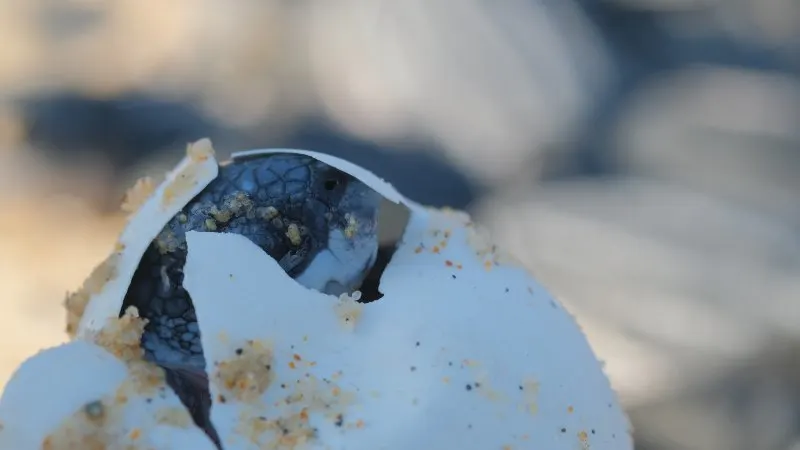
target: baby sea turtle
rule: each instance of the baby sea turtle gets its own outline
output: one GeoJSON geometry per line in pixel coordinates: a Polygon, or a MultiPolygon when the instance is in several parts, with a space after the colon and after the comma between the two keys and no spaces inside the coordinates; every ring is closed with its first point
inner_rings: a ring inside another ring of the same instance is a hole
{"type": "MultiPolygon", "coordinates": [[[[168,382],[190,411],[195,421],[214,437],[209,417],[210,399],[200,332],[191,298],[183,286],[183,268],[187,257],[186,231],[199,231],[241,234],[251,240],[277,261],[286,272],[306,287],[337,296],[357,289],[374,264],[378,250],[377,219],[381,196],[356,178],[311,157],[299,154],[275,153],[238,158],[220,165],[219,176],[175,215],[148,248],[136,271],[124,301],[120,315],[130,306],[137,307],[140,315],[148,320],[142,339],[145,357],[165,369],[168,382]]],[[[269,296],[269,287],[265,286],[264,296],[269,296]]]]}

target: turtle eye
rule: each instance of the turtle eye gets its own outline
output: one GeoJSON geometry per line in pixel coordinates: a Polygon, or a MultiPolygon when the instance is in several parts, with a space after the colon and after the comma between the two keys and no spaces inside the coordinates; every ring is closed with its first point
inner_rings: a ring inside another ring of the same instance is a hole
{"type": "Polygon", "coordinates": [[[332,178],[328,178],[324,183],[324,187],[327,191],[331,191],[335,189],[338,185],[339,186],[340,182],[338,179],[332,178]]]}

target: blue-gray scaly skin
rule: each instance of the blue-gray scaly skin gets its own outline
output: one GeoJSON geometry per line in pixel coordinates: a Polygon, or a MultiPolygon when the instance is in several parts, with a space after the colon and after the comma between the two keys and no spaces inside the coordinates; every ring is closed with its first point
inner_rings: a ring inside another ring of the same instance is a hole
{"type": "MultiPolygon", "coordinates": [[[[146,252],[134,276],[121,311],[133,304],[148,321],[142,341],[146,357],[166,368],[168,381],[197,419],[207,415],[208,392],[196,393],[199,388],[208,389],[204,377],[204,361],[196,317],[189,295],[182,285],[182,270],[187,254],[185,233],[191,230],[234,233],[244,235],[278,261],[287,273],[308,287],[336,295],[358,287],[374,263],[378,247],[377,220],[380,195],[353,177],[308,156],[278,153],[239,159],[220,166],[219,176],[172,218],[146,252]]],[[[270,294],[265,285],[265,296],[270,294]]]]}

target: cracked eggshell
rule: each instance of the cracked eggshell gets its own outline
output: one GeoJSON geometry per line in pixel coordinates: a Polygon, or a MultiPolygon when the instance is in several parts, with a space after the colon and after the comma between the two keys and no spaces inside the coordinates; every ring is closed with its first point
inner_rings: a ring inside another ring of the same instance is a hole
{"type": "Polygon", "coordinates": [[[142,382],[126,365],[102,348],[84,340],[78,340],[40,352],[23,363],[8,382],[0,400],[0,448],[19,450],[45,449],[50,450],[68,450],[103,448],[149,449],[188,448],[203,450],[212,450],[216,447],[205,434],[194,426],[188,414],[172,391],[153,387],[151,393],[141,389],[142,382]]]}
{"type": "MultiPolygon", "coordinates": [[[[191,232],[187,234],[188,253],[184,283],[194,300],[211,381],[212,419],[226,449],[352,449],[461,448],[632,449],[628,424],[600,366],[575,322],[527,273],[498,252],[462,213],[425,208],[403,197],[387,183],[358,166],[327,155],[297,150],[262,150],[235,154],[233,158],[266,153],[303,153],[357,176],[391,201],[407,205],[412,214],[399,247],[381,278],[382,299],[365,305],[347,297],[337,299],[302,287],[282,271],[277,263],[247,239],[237,235],[191,232]]],[[[0,448],[40,448],[48,435],[53,449],[66,448],[75,437],[114,438],[115,444],[136,437],[147,448],[214,448],[203,433],[185,421],[179,427],[152,408],[168,408],[187,420],[186,412],[167,388],[154,407],[138,388],[127,388],[131,366],[82,338],[32,357],[11,377],[0,403],[0,448]],[[112,420],[102,427],[96,425],[98,397],[112,420]],[[55,371],[60,376],[57,384],[50,379],[55,371]]],[[[108,319],[117,317],[130,280],[147,245],[175,213],[217,176],[217,164],[207,140],[190,147],[189,155],[132,217],[99,287],[90,290],[89,302],[79,327],[79,336],[97,336],[108,319]]]]}
{"type": "MultiPolygon", "coordinates": [[[[184,284],[194,300],[211,382],[212,419],[226,449],[286,448],[331,449],[483,448],[632,450],[628,421],[597,360],[575,321],[526,271],[496,249],[464,213],[424,208],[404,198],[388,184],[361,168],[326,155],[294,150],[320,159],[366,181],[387,198],[408,206],[412,214],[402,239],[379,283],[383,298],[365,305],[346,297],[338,299],[302,287],[283,272],[275,261],[248,240],[238,235],[194,232],[187,233],[188,254],[184,284]]],[[[251,151],[246,155],[287,151],[251,151]]]]}
{"type": "Polygon", "coordinates": [[[166,177],[165,181],[151,193],[141,192],[144,185],[149,184],[138,182],[134,189],[139,188],[139,192],[129,192],[129,201],[135,203],[142,202],[141,206],[129,205],[133,211],[116,245],[114,252],[87,281],[82,290],[87,290],[87,285],[96,285],[87,292],[79,292],[78,294],[88,295],[87,303],[81,315],[77,330],[78,337],[86,337],[97,332],[106,324],[108,319],[118,317],[131,280],[147,248],[173,216],[218,176],[218,166],[211,143],[207,138],[188,145],[186,157],[166,177]],[[103,279],[91,280],[95,276],[103,279]]]}

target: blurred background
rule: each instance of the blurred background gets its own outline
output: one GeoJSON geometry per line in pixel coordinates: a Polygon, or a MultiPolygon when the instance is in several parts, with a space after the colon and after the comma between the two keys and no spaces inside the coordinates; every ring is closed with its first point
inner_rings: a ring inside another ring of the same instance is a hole
{"type": "Polygon", "coordinates": [[[278,1],[1,0],[0,9],[0,297],[0,387],[25,356],[64,340],[62,300],[109,251],[123,221],[117,209],[125,189],[143,174],[161,175],[183,155],[187,142],[209,136],[222,157],[234,150],[268,147],[300,147],[343,156],[375,171],[416,201],[469,209],[576,315],[631,417],[638,450],[800,450],[800,63],[800,3],[795,0],[627,0],[389,1],[343,0],[336,2],[278,1]]]}

